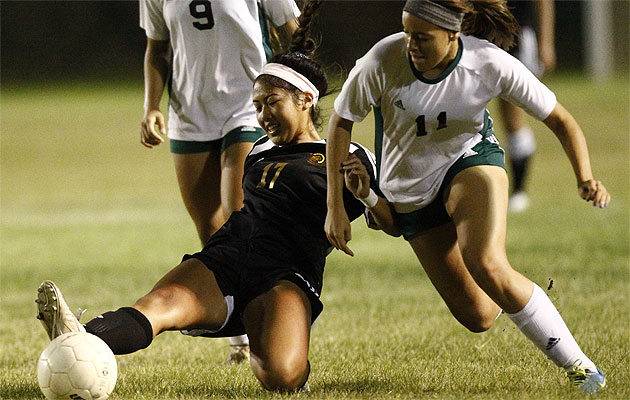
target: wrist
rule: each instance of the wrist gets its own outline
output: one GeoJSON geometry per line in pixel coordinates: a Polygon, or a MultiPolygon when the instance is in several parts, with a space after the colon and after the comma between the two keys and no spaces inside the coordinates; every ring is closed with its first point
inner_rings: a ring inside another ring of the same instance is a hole
{"type": "Polygon", "coordinates": [[[378,197],[376,193],[370,188],[368,195],[364,198],[360,198],[355,196],[355,198],[361,202],[368,208],[373,208],[378,202],[378,197]]]}

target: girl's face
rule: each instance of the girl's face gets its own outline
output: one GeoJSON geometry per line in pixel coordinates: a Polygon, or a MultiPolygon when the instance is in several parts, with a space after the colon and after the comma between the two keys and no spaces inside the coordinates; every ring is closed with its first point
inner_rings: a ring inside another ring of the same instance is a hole
{"type": "Polygon", "coordinates": [[[313,140],[311,131],[312,125],[310,115],[310,107],[313,106],[311,95],[306,93],[298,103],[291,94],[284,89],[271,85],[262,79],[257,79],[254,85],[253,94],[253,101],[258,122],[272,142],[277,145],[281,145],[304,142],[313,140]]]}
{"type": "Polygon", "coordinates": [[[425,77],[432,78],[437,76],[446,69],[457,53],[458,45],[459,32],[452,32],[439,27],[413,15],[407,12],[403,12],[402,19],[408,53],[410,54],[413,65],[418,71],[422,72],[425,77]]]}

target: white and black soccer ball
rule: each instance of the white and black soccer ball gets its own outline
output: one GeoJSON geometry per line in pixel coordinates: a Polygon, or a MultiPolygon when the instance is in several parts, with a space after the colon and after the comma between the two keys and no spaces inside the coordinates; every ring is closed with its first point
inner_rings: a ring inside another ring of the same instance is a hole
{"type": "Polygon", "coordinates": [[[107,399],[113,390],[117,379],[117,363],[114,355],[106,343],[96,336],[88,333],[80,332],[64,333],[51,341],[41,354],[37,364],[38,383],[46,399],[101,400],[107,399]]]}

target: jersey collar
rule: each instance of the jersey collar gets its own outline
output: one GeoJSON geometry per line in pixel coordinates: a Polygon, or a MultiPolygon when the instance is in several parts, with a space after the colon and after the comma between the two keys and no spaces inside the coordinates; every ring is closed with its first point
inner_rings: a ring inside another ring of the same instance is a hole
{"type": "Polygon", "coordinates": [[[431,79],[424,78],[421,72],[416,69],[413,63],[409,54],[407,54],[409,63],[412,71],[415,77],[422,82],[429,84],[434,84],[439,82],[446,78],[455,68],[459,62],[461,58],[463,51],[463,43],[461,39],[462,38],[458,38],[458,51],[455,58],[443,72],[435,78],[431,79]]]}

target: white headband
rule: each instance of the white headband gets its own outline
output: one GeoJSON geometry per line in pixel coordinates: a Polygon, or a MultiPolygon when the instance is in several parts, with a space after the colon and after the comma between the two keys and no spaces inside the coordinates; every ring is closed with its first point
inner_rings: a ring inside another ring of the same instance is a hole
{"type": "Polygon", "coordinates": [[[280,78],[296,87],[301,91],[311,93],[313,96],[313,104],[316,105],[319,97],[319,92],[313,83],[304,76],[293,69],[285,65],[277,63],[268,63],[263,68],[261,74],[265,74],[274,76],[280,78]]]}

